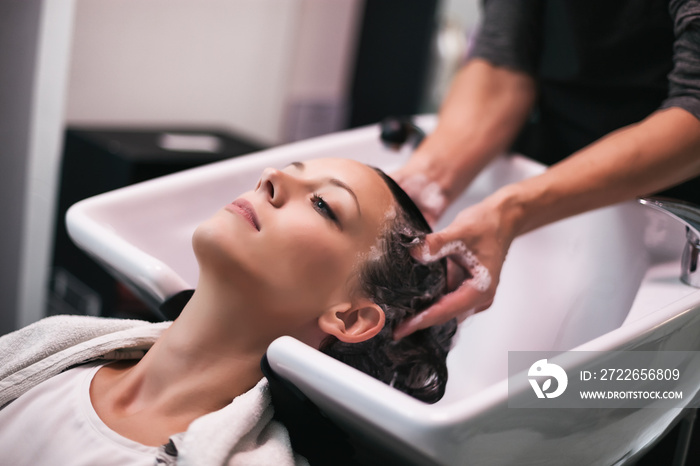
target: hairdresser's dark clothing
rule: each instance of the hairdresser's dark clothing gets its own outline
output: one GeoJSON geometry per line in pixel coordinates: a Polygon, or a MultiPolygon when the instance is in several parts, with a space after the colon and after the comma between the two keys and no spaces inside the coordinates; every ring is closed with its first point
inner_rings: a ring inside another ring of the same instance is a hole
{"type": "MultiPolygon", "coordinates": [[[[470,56],[483,58],[494,64],[525,72],[536,78],[538,95],[534,110],[514,146],[514,150],[547,164],[555,163],[614,130],[639,121],[660,108],[681,107],[700,119],[700,1],[658,0],[485,0],[483,24],[470,56]]],[[[700,181],[694,179],[694,187],[687,186],[668,194],[700,202],[700,181]]]]}

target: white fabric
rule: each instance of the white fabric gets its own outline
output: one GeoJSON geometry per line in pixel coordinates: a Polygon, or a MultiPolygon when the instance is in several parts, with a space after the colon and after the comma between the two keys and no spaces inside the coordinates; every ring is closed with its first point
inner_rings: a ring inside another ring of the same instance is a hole
{"type": "MultiPolygon", "coordinates": [[[[152,324],[147,322],[77,316],[53,316],[0,338],[0,409],[33,387],[74,365],[98,359],[111,360],[141,357],[171,323],[152,324]]],[[[195,420],[187,431],[172,438],[179,451],[177,463],[190,466],[244,465],[308,465],[307,461],[293,452],[286,429],[272,418],[273,411],[266,378],[263,378],[253,389],[235,399],[226,407],[195,420]]],[[[5,463],[0,450],[0,463],[5,463]]]]}
{"type": "Polygon", "coordinates": [[[0,408],[30,388],[72,366],[96,359],[114,360],[140,358],[171,323],[167,322],[156,324],[142,321],[114,319],[80,316],[56,316],[47,318],[0,338],[0,408]]]}
{"type": "Polygon", "coordinates": [[[227,407],[199,418],[191,424],[182,443],[178,444],[179,454],[178,465],[205,466],[225,463],[229,466],[286,466],[308,464],[305,458],[293,454],[286,429],[279,423],[272,420],[273,410],[270,400],[267,379],[263,378],[254,388],[233,400],[227,407]],[[221,442],[214,445],[206,439],[223,436],[231,440],[228,444],[221,442]]]}
{"type": "Polygon", "coordinates": [[[52,466],[58,465],[87,466],[101,465],[106,466],[140,465],[152,466],[158,451],[158,447],[148,447],[119,435],[104,424],[95,411],[90,400],[89,389],[92,378],[101,365],[89,365],[72,369],[49,379],[36,386],[0,412],[0,450],[4,463],[13,465],[52,466]]]}

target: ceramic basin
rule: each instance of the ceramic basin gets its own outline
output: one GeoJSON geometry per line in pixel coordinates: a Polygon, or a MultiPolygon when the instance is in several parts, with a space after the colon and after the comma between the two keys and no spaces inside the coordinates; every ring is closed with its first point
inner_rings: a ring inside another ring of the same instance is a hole
{"type": "MultiPolygon", "coordinates": [[[[287,336],[276,340],[267,352],[273,370],[290,380],[340,425],[365,435],[404,464],[519,464],[564,464],[607,465],[628,463],[655,442],[688,407],[695,407],[700,375],[697,371],[685,377],[684,398],[667,408],[581,409],[514,409],[508,407],[508,351],[609,351],[613,350],[700,351],[700,291],[679,281],[681,252],[685,241],[683,225],[633,201],[570,218],[515,239],[505,264],[493,307],[466,320],[460,327],[457,343],[448,358],[449,380],[445,397],[433,406],[421,403],[287,336]]],[[[381,146],[378,127],[372,126],[308,140],[174,174],[91,198],[74,205],[66,215],[69,232],[75,242],[155,307],[165,299],[197,284],[198,268],[189,244],[195,226],[243,192],[252,188],[265,166],[283,167],[292,161],[331,156],[353,158],[392,172],[411,156],[408,148],[397,153],[381,146]]],[[[503,155],[490,164],[446,214],[445,220],[505,184],[541,173],[545,167],[518,155],[503,155]]],[[[436,120],[429,115],[418,122],[429,131],[436,120]]]]}

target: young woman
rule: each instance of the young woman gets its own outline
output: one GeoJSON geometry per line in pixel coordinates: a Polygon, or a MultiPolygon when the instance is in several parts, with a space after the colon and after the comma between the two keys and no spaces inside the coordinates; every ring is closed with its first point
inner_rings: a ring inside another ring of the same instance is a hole
{"type": "MultiPolygon", "coordinates": [[[[292,164],[282,170],[266,169],[254,190],[244,194],[196,228],[192,244],[201,270],[197,290],[173,324],[117,324],[118,328],[104,330],[104,319],[94,324],[80,323],[88,334],[61,340],[61,330],[45,322],[2,338],[0,349],[15,352],[29,341],[33,346],[28,355],[9,359],[0,369],[0,453],[12,464],[151,464],[156,456],[161,463],[202,461],[207,464],[248,464],[255,461],[304,461],[291,452],[284,430],[270,419],[271,414],[259,363],[269,344],[281,335],[292,336],[425,401],[436,401],[443,393],[446,380],[445,359],[456,323],[428,329],[396,342],[392,339],[394,326],[438,300],[445,288],[445,262],[422,265],[410,256],[410,246],[431,230],[415,206],[392,180],[379,171],[357,162],[333,158],[292,164]],[[126,349],[126,358],[137,348],[149,348],[144,357],[107,364],[93,363],[62,371],[69,366],[126,349]]],[[[65,327],[76,325],[76,317],[65,327]]]]}

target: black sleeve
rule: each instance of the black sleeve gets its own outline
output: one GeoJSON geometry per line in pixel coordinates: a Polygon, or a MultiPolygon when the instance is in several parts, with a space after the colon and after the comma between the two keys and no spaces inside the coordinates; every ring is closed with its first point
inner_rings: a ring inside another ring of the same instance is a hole
{"type": "Polygon", "coordinates": [[[674,23],[674,31],[675,37],[673,55],[674,67],[668,76],[669,82],[669,93],[660,108],[679,107],[685,109],[700,120],[700,0],[671,0],[669,4],[669,10],[674,23]]]}
{"type": "Polygon", "coordinates": [[[537,68],[540,44],[542,21],[542,2],[538,0],[485,0],[483,7],[483,18],[469,58],[481,58],[497,66],[501,66],[534,75],[537,68]]]}

